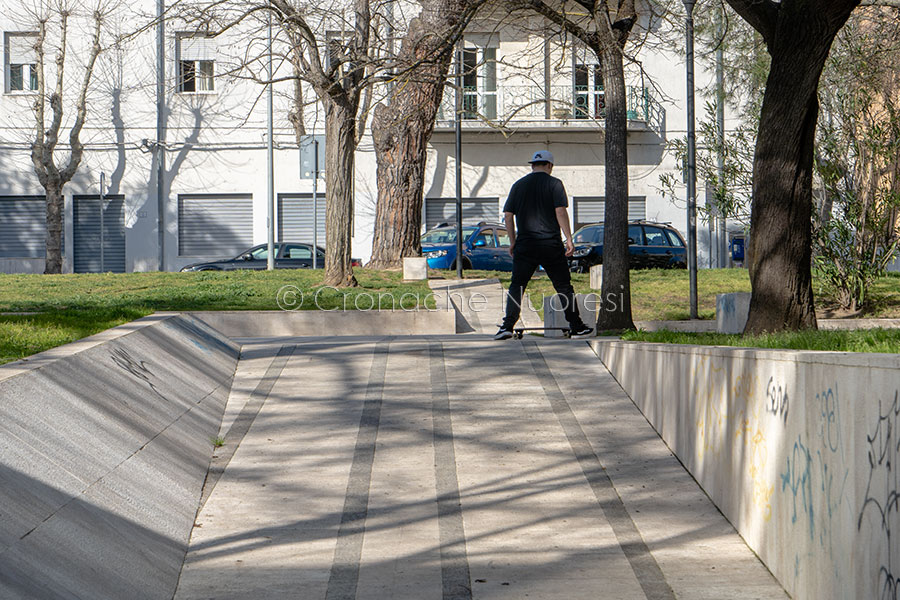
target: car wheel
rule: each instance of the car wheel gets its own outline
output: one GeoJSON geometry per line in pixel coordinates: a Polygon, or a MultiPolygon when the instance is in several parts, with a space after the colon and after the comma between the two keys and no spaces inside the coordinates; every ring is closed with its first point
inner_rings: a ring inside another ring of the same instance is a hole
{"type": "MultiPolygon", "coordinates": [[[[471,270],[472,268],[471,262],[466,258],[464,257],[462,262],[462,266],[463,270],[471,270]]],[[[450,269],[452,270],[456,270],[457,269],[457,265],[455,259],[454,261],[451,265],[450,269]]]]}

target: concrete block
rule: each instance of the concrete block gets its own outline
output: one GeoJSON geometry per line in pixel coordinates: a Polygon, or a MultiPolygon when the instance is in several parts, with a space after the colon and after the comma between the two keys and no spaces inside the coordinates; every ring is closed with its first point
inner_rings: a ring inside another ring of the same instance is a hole
{"type": "Polygon", "coordinates": [[[896,544],[889,531],[900,527],[900,512],[881,508],[895,501],[899,488],[894,467],[900,459],[900,359],[899,355],[712,347],[594,340],[590,345],[681,462],[792,597],[799,600],[831,600],[884,597],[885,585],[897,577],[896,544]]]}
{"type": "Polygon", "coordinates": [[[599,265],[595,265],[590,267],[590,285],[591,289],[597,290],[601,290],[602,286],[602,280],[603,264],[599,265]]]}
{"type": "Polygon", "coordinates": [[[751,294],[745,292],[716,294],[716,331],[719,333],[738,334],[743,332],[748,317],[751,294]]]}
{"type": "Polygon", "coordinates": [[[415,280],[427,280],[427,259],[423,257],[403,257],[403,279],[408,281],[415,280]]]}
{"type": "MultiPolygon", "coordinates": [[[[544,316],[544,327],[548,328],[555,327],[568,327],[569,325],[565,317],[562,305],[558,296],[554,295],[545,297],[543,306],[544,316]]],[[[597,310],[599,306],[599,295],[591,293],[589,294],[576,294],[576,300],[582,320],[589,326],[594,327],[596,323],[597,315],[597,310]]],[[[546,331],[544,337],[562,337],[561,333],[557,331],[546,331]]]]}

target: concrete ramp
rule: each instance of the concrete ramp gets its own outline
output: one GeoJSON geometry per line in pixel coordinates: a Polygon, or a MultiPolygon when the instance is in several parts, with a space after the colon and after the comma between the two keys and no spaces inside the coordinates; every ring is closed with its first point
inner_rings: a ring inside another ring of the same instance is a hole
{"type": "Polygon", "coordinates": [[[43,599],[72,598],[102,600],[169,598],[174,593],[207,469],[239,355],[239,347],[206,324],[187,315],[155,315],[29,359],[0,367],[0,599],[43,599]]]}

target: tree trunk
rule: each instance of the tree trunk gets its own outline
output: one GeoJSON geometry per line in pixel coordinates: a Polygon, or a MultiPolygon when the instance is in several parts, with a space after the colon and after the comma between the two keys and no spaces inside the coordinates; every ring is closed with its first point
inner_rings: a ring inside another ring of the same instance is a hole
{"type": "Polygon", "coordinates": [[[62,270],[62,234],[64,203],[62,192],[62,185],[56,181],[48,181],[46,188],[46,224],[47,234],[46,247],[45,274],[60,274],[62,270]]]}
{"type": "Polygon", "coordinates": [[[389,104],[376,107],[372,124],[372,133],[377,162],[376,180],[378,189],[372,259],[368,265],[377,268],[399,268],[403,257],[421,255],[420,239],[427,147],[441,100],[452,54],[444,35],[434,34],[446,31],[459,19],[467,2],[434,0],[426,3],[420,16],[411,22],[409,32],[403,41],[398,60],[401,65],[429,58],[434,62],[424,62],[407,75],[406,79],[396,82],[389,104]]]}
{"type": "Polygon", "coordinates": [[[811,232],[813,155],[818,108],[817,91],[819,78],[837,28],[826,19],[786,10],[783,5],[778,25],[779,34],[770,46],[772,62],[763,102],[755,157],[750,239],[748,256],[752,295],[745,333],[816,328],[811,271],[811,232]]]}
{"type": "Polygon", "coordinates": [[[354,162],[356,143],[355,111],[349,106],[339,100],[330,99],[325,102],[326,156],[326,247],[325,272],[323,284],[327,286],[345,287],[358,285],[353,273],[351,263],[351,227],[353,216],[353,194],[354,162]]]}
{"type": "Polygon", "coordinates": [[[616,46],[605,48],[600,56],[602,64],[606,107],[605,134],[605,204],[603,262],[603,275],[600,306],[596,331],[634,329],[630,298],[629,256],[627,236],[628,194],[627,131],[626,94],[622,51],[616,46]]]}

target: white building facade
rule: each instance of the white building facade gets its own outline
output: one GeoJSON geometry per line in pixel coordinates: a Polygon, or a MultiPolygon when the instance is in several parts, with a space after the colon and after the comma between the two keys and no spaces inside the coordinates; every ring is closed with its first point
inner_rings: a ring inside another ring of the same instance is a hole
{"type": "MultiPolygon", "coordinates": [[[[82,138],[86,151],[75,178],[65,187],[64,272],[177,270],[192,262],[233,256],[267,239],[267,143],[265,86],[233,72],[236,56],[265,54],[265,38],[243,37],[239,27],[215,38],[197,32],[196,26],[166,22],[163,51],[164,91],[161,111],[157,110],[158,32],[151,24],[156,2],[141,0],[114,19],[115,33],[132,33],[101,55],[88,98],[89,112],[82,138]]],[[[574,227],[603,219],[604,186],[603,84],[595,58],[570,41],[540,33],[540,22],[512,25],[486,19],[470,25],[463,43],[464,66],[462,178],[466,221],[497,220],[511,184],[529,171],[526,162],[535,149],[549,149],[557,159],[554,174],[564,180],[574,227]]],[[[32,110],[35,94],[34,20],[11,9],[0,17],[4,46],[3,94],[0,98],[0,272],[42,272],[44,267],[44,194],[31,165],[30,146],[36,128],[32,110]]],[[[640,66],[628,66],[629,218],[670,222],[685,234],[685,204],[662,197],[659,175],[682,172],[665,143],[685,135],[685,65],[679,54],[645,47],[638,54],[640,66]]],[[[274,135],[276,241],[313,241],[312,180],[301,177],[300,152],[294,128],[288,120],[294,84],[284,80],[275,86],[274,135]]],[[[422,229],[453,218],[456,170],[452,91],[449,87],[428,151],[422,229]]],[[[365,134],[356,152],[352,256],[369,259],[376,203],[375,158],[370,135],[365,134]]],[[[71,31],[66,89],[75,89],[83,73],[77,66],[88,38],[83,25],[71,31]]],[[[324,114],[306,86],[306,134],[324,134],[324,114]]],[[[702,221],[697,221],[701,268],[709,264],[709,236],[702,221]]],[[[319,179],[318,241],[324,246],[325,180],[319,179]]],[[[660,25],[645,17],[640,24],[641,35],[660,25]]],[[[701,73],[697,85],[709,85],[710,76],[701,73]]],[[[277,64],[279,76],[289,73],[289,67],[277,64]]],[[[72,124],[70,104],[63,124],[72,124]]],[[[706,202],[701,181],[699,204],[706,202]]]]}

